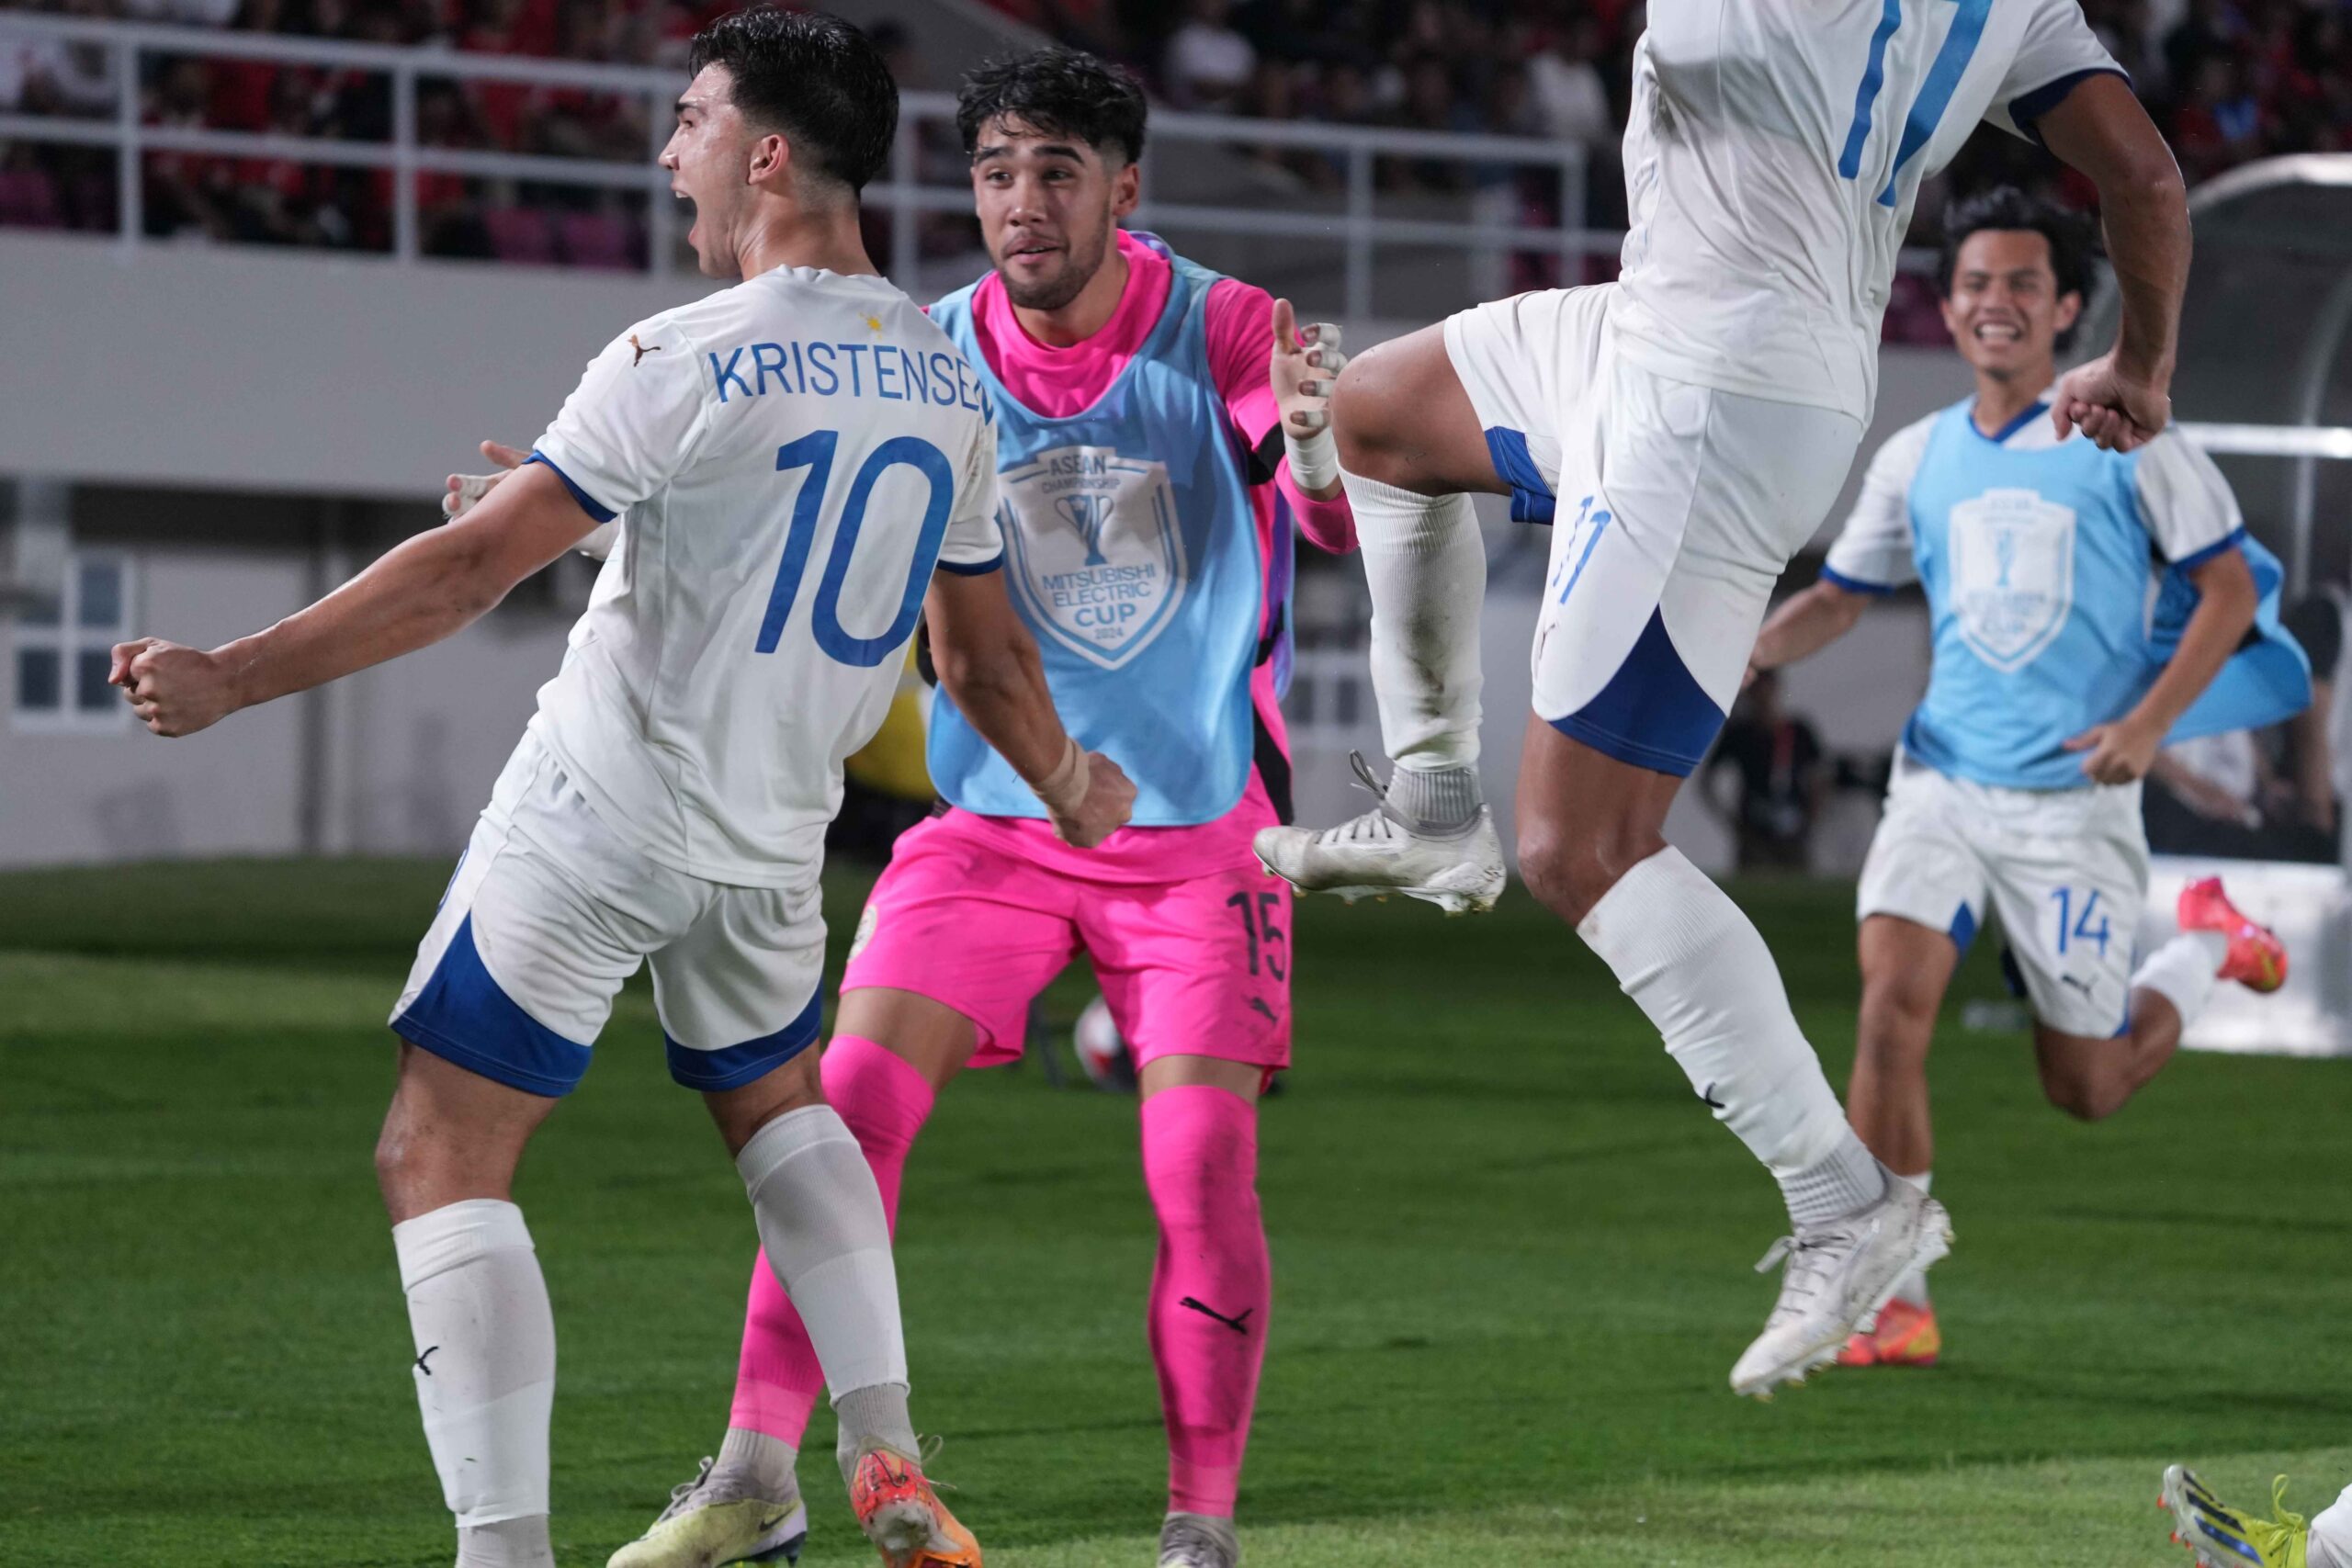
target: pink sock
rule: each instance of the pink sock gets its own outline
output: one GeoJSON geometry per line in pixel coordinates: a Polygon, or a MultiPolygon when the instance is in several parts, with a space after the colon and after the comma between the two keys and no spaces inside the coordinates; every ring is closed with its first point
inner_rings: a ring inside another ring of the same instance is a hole
{"type": "Polygon", "coordinates": [[[1170,1450],[1170,1509],[1229,1517],[1234,1509],[1261,1361],[1271,1300],[1271,1269],[1256,1190],[1256,1111],[1254,1104],[1221,1088],[1188,1084],[1155,1094],[1140,1107],[1145,1178],[1160,1225],[1160,1243],[1148,1310],[1148,1335],[1159,1373],[1170,1450]]]}
{"type": "MultiPolygon", "coordinates": [[[[757,1431],[797,1449],[816,1400],[824,1391],[823,1375],[805,1326],[763,1253],[756,1260],[751,1285],[729,1427],[757,1431]]],[[[917,1068],[879,1044],[855,1035],[835,1035],[824,1053],[820,1071],[826,1097],[856,1138],[872,1168],[893,1232],[905,1160],[933,1104],[935,1091],[917,1068]]]]}

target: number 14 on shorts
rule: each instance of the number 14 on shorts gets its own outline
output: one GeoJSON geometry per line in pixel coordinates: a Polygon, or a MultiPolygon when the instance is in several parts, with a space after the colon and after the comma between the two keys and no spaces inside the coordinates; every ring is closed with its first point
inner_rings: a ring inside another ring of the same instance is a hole
{"type": "Polygon", "coordinates": [[[2098,889],[2061,887],[2052,888],[2047,896],[2055,918],[2054,940],[2048,945],[2057,956],[2065,957],[2075,946],[2094,946],[2102,959],[2107,954],[2111,934],[2109,915],[2101,906],[2100,895],[2098,889]]]}

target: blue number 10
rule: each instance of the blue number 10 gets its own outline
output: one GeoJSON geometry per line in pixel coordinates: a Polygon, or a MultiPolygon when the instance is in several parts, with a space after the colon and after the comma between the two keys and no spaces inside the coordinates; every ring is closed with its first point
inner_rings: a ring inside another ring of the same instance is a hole
{"type": "MultiPolygon", "coordinates": [[[[1886,186],[1876,200],[1889,209],[1895,205],[1896,183],[1904,167],[1933,136],[1982,38],[1993,0],[1956,0],[1957,14],[1908,113],[1886,186]]],[[[1876,102],[1883,85],[1885,53],[1889,39],[1901,25],[1903,0],[1883,0],[1883,11],[1871,39],[1866,69],[1857,92],[1856,112],[1838,166],[1842,178],[1859,179],[1862,153],[1871,130],[1876,102]]]]}
{"type": "MultiPolygon", "coordinates": [[[[898,436],[876,446],[852,479],[811,612],[811,633],[821,650],[838,662],[868,669],[879,664],[903,644],[913,631],[923,592],[944,536],[955,488],[953,473],[945,457],[932,443],[914,436],[898,436]],[[840,623],[840,601],[874,488],[888,468],[902,465],[915,468],[930,481],[929,497],[898,613],[882,634],[865,638],[850,635],[840,623]]],[[[830,481],[840,432],[820,429],[778,449],[776,470],[809,469],[796,498],[784,551],[755,649],[760,654],[774,653],[793,609],[807,569],[830,481]]]]}

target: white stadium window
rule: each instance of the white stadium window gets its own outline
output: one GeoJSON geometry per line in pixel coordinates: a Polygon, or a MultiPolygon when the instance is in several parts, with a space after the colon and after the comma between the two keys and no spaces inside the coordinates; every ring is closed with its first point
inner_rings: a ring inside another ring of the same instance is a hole
{"type": "Polygon", "coordinates": [[[112,733],[130,729],[131,717],[119,692],[107,683],[112,647],[130,635],[134,570],[129,555],[116,551],[76,551],[70,561],[60,594],[21,607],[14,621],[9,675],[13,725],[18,731],[112,733]]]}

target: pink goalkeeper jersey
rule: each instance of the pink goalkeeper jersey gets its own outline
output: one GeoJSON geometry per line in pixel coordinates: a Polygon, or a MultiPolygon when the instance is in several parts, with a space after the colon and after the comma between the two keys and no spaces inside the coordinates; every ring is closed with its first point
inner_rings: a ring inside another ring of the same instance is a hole
{"type": "MultiPolygon", "coordinates": [[[[1022,327],[1000,278],[991,274],[976,290],[972,321],[989,367],[1007,390],[1031,411],[1052,419],[1084,412],[1103,394],[1146,342],[1167,303],[1173,276],[1168,261],[1123,231],[1116,239],[1130,273],[1119,304],[1102,330],[1067,348],[1040,344],[1022,327]]],[[[1097,881],[1173,882],[1251,862],[1250,840],[1256,830],[1278,822],[1272,800],[1254,766],[1240,801],[1220,818],[1195,826],[1124,829],[1093,851],[1078,851],[1061,841],[1046,821],[1012,818],[981,818],[953,808],[969,830],[1002,836],[1009,846],[1056,873],[1097,881]]],[[[1204,322],[1211,373],[1244,449],[1254,449],[1276,428],[1280,412],[1269,381],[1272,299],[1265,290],[1226,277],[1208,293],[1204,322]]],[[[1272,482],[1253,485],[1250,492],[1262,571],[1273,558],[1280,528],[1294,516],[1305,538],[1323,549],[1341,554],[1356,547],[1352,516],[1344,496],[1327,501],[1310,500],[1298,487],[1283,460],[1272,482]]],[[[1265,729],[1286,756],[1289,751],[1271,660],[1252,671],[1253,703],[1265,729]]],[[[1270,629],[1281,603],[1267,592],[1263,629],[1270,629]]]]}

